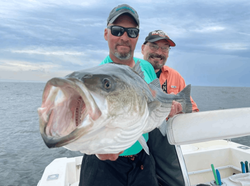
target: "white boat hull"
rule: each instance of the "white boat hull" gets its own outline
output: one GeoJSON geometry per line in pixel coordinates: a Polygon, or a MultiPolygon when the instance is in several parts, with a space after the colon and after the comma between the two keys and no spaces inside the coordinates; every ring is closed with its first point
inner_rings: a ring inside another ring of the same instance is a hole
{"type": "MultiPolygon", "coordinates": [[[[250,108],[244,108],[240,109],[233,109],[184,114],[176,115],[168,121],[167,130],[168,139],[171,144],[176,145],[177,153],[180,163],[186,186],[195,185],[202,183],[213,183],[214,178],[211,167],[213,163],[215,169],[219,169],[224,185],[233,186],[242,185],[229,180],[235,178],[234,174],[241,176],[241,166],[240,162],[250,161],[250,147],[228,141],[221,139],[230,139],[234,137],[238,137],[250,135],[250,108]]],[[[79,179],[82,157],[76,157],[74,158],[64,158],[56,159],[47,166],[41,179],[37,186],[75,186],[79,184],[79,179]]],[[[250,183],[250,174],[244,174],[249,177],[245,179],[250,183]]]]}
{"type": "MultiPolygon", "coordinates": [[[[211,164],[214,164],[215,168],[219,170],[223,181],[226,183],[226,178],[235,174],[241,173],[241,168],[240,161],[250,161],[250,147],[244,146],[240,144],[224,140],[217,140],[215,141],[205,142],[189,145],[185,145],[181,146],[191,185],[196,185],[200,183],[211,183],[214,179],[213,174],[211,168],[211,164]]],[[[80,170],[81,166],[82,156],[71,158],[58,158],[53,161],[46,167],[42,177],[37,186],[78,186],[79,182],[80,170]]]]}

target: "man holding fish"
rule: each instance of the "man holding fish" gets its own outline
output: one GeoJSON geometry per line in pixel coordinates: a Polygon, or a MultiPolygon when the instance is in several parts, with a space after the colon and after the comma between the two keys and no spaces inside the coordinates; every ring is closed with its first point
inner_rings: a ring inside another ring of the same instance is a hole
{"type": "Polygon", "coordinates": [[[110,12],[107,22],[107,27],[104,31],[104,38],[108,42],[109,50],[109,55],[99,66],[74,72],[62,78],[53,78],[46,83],[43,94],[42,106],[38,109],[40,129],[41,135],[46,145],[50,148],[59,147],[63,146],[68,149],[74,151],[80,151],[85,154],[82,161],[80,181],[79,186],[116,185],[114,186],[132,185],[136,186],[141,185],[148,185],[152,186],[163,185],[167,185],[164,174],[159,180],[164,179],[163,183],[157,180],[161,176],[154,168],[166,168],[168,162],[162,161],[163,166],[158,166],[160,157],[165,158],[169,152],[158,150],[165,146],[166,138],[166,118],[170,117],[181,112],[186,113],[192,112],[192,104],[190,98],[190,94],[191,86],[189,85],[176,95],[174,94],[167,94],[162,91],[159,79],[156,78],[155,72],[150,63],[144,60],[133,57],[135,48],[139,34],[139,18],[137,12],[128,5],[124,4],[116,7],[110,12]],[[161,133],[149,138],[147,134],[155,129],[161,133]],[[163,138],[162,143],[155,146],[158,137],[163,138]],[[148,138],[152,143],[153,147],[147,145],[148,138]],[[161,154],[154,157],[155,152],[161,154]],[[152,149],[153,155],[150,154],[152,149]]]}
{"type": "MultiPolygon", "coordinates": [[[[118,154],[108,154],[88,155],[84,155],[82,163],[81,172],[80,186],[91,186],[108,185],[112,186],[135,185],[133,186],[142,185],[146,185],[157,186],[158,184],[155,172],[153,157],[146,154],[139,143],[137,142],[133,146],[118,154]]],[[[124,4],[116,7],[111,11],[107,21],[107,27],[104,32],[104,38],[108,41],[109,51],[108,59],[105,59],[103,63],[108,62],[113,62],[127,65],[133,67],[137,61],[137,60],[133,58],[135,47],[138,39],[139,31],[139,19],[136,11],[130,6],[124,4]]],[[[142,60],[141,68],[144,68],[145,79],[148,83],[155,79],[156,77],[153,69],[149,63],[142,60]]],[[[148,134],[143,134],[144,138],[148,139],[148,134]]]]}
{"type": "MultiPolygon", "coordinates": [[[[155,173],[155,165],[153,157],[145,153],[138,140],[133,146],[126,150],[117,154],[104,154],[88,155],[84,155],[82,163],[80,186],[107,185],[136,185],[134,186],[143,185],[148,185],[153,186],[159,184],[155,173]]],[[[149,83],[156,78],[155,73],[150,65],[146,62],[140,59],[133,57],[136,44],[138,39],[139,31],[139,19],[136,11],[131,7],[125,4],[116,7],[111,11],[107,21],[107,27],[104,32],[104,37],[107,42],[108,40],[109,52],[109,56],[107,56],[101,64],[113,62],[127,65],[133,67],[139,59],[140,64],[145,76],[145,81],[149,83]]],[[[173,101],[171,112],[168,117],[170,117],[178,113],[182,110],[181,105],[177,102],[173,101]]],[[[143,134],[144,138],[148,141],[148,134],[143,134]]]]}

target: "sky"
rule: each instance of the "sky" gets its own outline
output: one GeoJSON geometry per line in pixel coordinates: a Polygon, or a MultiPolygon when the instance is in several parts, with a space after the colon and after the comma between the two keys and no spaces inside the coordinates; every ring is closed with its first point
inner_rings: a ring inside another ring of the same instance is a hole
{"type": "Polygon", "coordinates": [[[74,71],[96,66],[109,54],[108,45],[103,36],[109,13],[115,6],[125,3],[130,5],[138,12],[140,20],[140,33],[134,56],[142,59],[141,46],[149,32],[158,29],[162,30],[177,44],[170,51],[166,64],[179,72],[188,84],[196,86],[218,86],[241,87],[250,87],[250,0],[244,0],[159,0],[129,0],[125,1],[81,0],[62,0],[58,1],[46,0],[0,0],[0,81],[34,81],[45,82],[54,77],[62,77],[74,71]]]}

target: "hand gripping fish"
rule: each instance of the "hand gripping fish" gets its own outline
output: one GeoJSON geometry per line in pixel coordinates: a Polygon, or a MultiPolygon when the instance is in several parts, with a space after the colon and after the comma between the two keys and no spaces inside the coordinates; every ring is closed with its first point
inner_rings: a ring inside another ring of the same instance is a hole
{"type": "Polygon", "coordinates": [[[68,149],[74,151],[80,151],[87,154],[111,154],[118,153],[130,147],[138,140],[148,154],[147,144],[141,134],[149,132],[156,128],[160,128],[163,135],[167,134],[163,126],[166,125],[166,118],[170,112],[173,99],[177,101],[182,105],[183,112],[188,113],[192,111],[192,105],[190,99],[190,93],[191,85],[187,86],[177,95],[163,93],[158,78],[149,84],[144,81],[144,74],[140,66],[140,61],[132,68],[126,65],[111,63],[79,71],[74,72],[64,78],[54,78],[48,81],[44,89],[42,103],[41,107],[38,110],[41,135],[46,145],[50,148],[63,146],[68,149]]]}

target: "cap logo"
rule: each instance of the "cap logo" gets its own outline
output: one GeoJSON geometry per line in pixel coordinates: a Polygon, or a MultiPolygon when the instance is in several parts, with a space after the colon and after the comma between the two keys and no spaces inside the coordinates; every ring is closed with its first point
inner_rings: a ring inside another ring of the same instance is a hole
{"type": "Polygon", "coordinates": [[[122,9],[127,9],[131,11],[132,13],[136,13],[130,8],[125,6],[118,8],[115,10],[118,11],[122,9]]]}
{"type": "Polygon", "coordinates": [[[163,31],[159,30],[160,31],[154,31],[153,30],[152,35],[159,35],[161,37],[168,37],[169,38],[163,31]]]}

